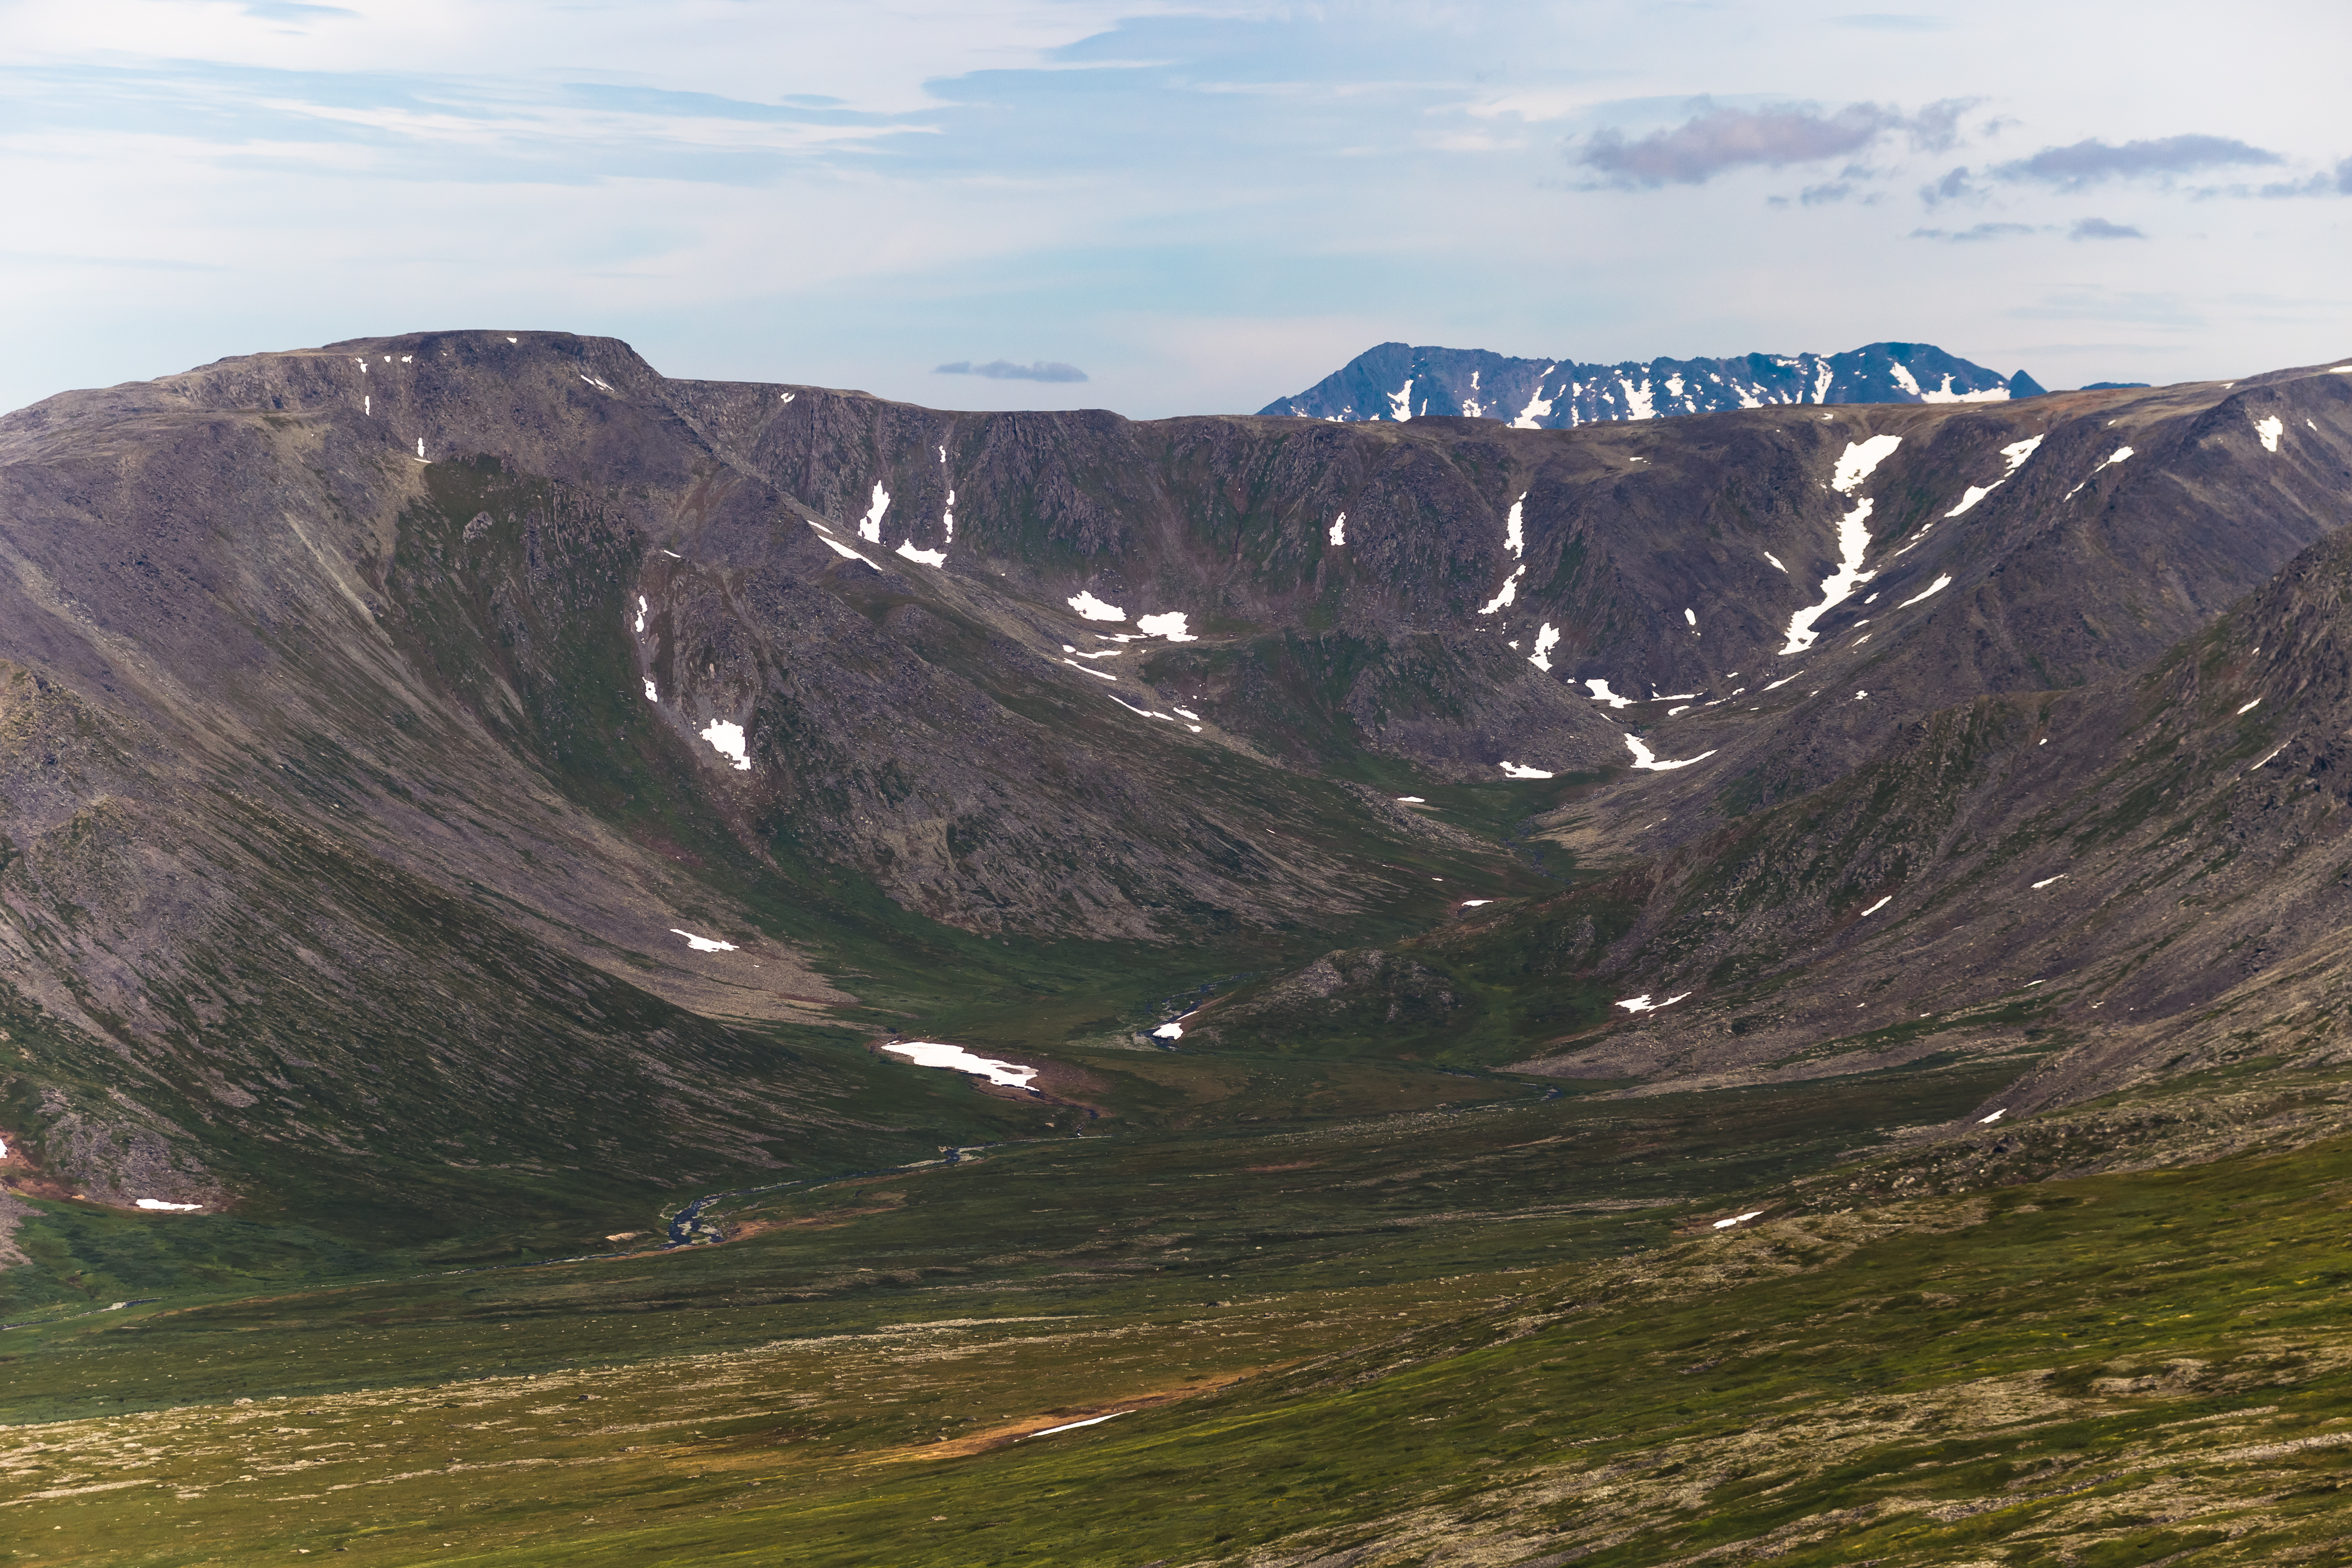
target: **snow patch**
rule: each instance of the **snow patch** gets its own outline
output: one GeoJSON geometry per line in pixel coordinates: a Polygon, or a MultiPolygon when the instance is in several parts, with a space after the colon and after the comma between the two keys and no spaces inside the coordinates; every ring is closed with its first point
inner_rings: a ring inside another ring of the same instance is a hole
{"type": "Polygon", "coordinates": [[[1912,598],[1897,604],[1894,608],[1900,609],[1921,602],[1949,585],[1953,579],[1949,574],[1941,574],[1924,591],[1912,598]]]}
{"type": "Polygon", "coordinates": [[[1656,759],[1649,747],[1634,736],[1625,735],[1623,739],[1635,758],[1632,765],[1637,770],[1664,772],[1687,766],[1717,753],[1713,749],[1688,759],[1662,761],[1656,759]]]}
{"type": "Polygon", "coordinates": [[[173,1212],[191,1212],[199,1210],[204,1206],[196,1204],[184,1204],[152,1198],[142,1198],[135,1201],[135,1206],[142,1210],[173,1212]]]}
{"type": "Polygon", "coordinates": [[[2004,478],[2012,477],[2041,446],[2044,437],[2039,435],[2008,445],[2000,449],[2007,466],[2004,478]]]}
{"type": "Polygon", "coordinates": [[[1553,773],[1528,766],[1524,766],[1505,761],[1498,764],[1506,776],[1515,779],[1549,779],[1554,776],[1553,773]]]}
{"type": "Polygon", "coordinates": [[[2242,705],[2236,710],[2237,715],[2242,715],[2257,706],[2263,699],[2258,697],[2242,705]]]}
{"type": "Polygon", "coordinates": [[[715,721],[700,731],[700,736],[724,755],[730,758],[736,771],[750,771],[751,764],[748,756],[743,728],[740,723],[724,721],[715,721]]]}
{"type": "Polygon", "coordinates": [[[1539,629],[1534,653],[1529,656],[1529,662],[1548,672],[1551,669],[1549,652],[1560,640],[1560,632],[1549,623],[1544,623],[1539,629]]]}
{"type": "Polygon", "coordinates": [[[1523,564],[1514,570],[1495,598],[1480,608],[1478,613],[1482,615],[1493,614],[1515,601],[1517,583],[1525,573],[1527,567],[1523,564]]]}
{"type": "Polygon", "coordinates": [[[1126,612],[1119,607],[1097,598],[1090,591],[1083,591],[1078,595],[1071,597],[1066,602],[1084,618],[1096,621],[1120,622],[1126,619],[1126,612]]]}
{"type": "Polygon", "coordinates": [[[942,568],[946,558],[943,551],[918,549],[910,540],[902,542],[896,552],[899,556],[936,568],[942,568]]]}
{"type": "Polygon", "coordinates": [[[1040,1069],[974,1055],[960,1046],[936,1042],[912,1041],[889,1043],[882,1047],[885,1052],[905,1056],[916,1065],[951,1069],[986,1078],[992,1084],[1024,1089],[1040,1069]]]}
{"type": "Polygon", "coordinates": [[[1870,540],[1866,524],[1874,504],[1870,498],[1862,498],[1839,523],[1840,564],[1838,570],[1822,582],[1822,602],[1791,616],[1786,645],[1779,651],[1783,656],[1803,652],[1811,647],[1819,635],[1813,628],[1820,618],[1876,574],[1861,570],[1870,540]]]}
{"type": "Polygon", "coordinates": [[[652,677],[644,678],[644,689],[646,700],[658,703],[657,687],[656,681],[652,677]]]}
{"type": "Polygon", "coordinates": [[[2278,451],[2280,440],[2284,428],[2283,420],[2274,416],[2255,422],[2254,426],[2264,450],[2274,453],[2278,451]]]}
{"type": "Polygon", "coordinates": [[[2066,879],[2067,874],[2062,873],[2029,885],[2034,890],[2039,890],[2053,884],[2058,880],[2066,879]]]}
{"type": "Polygon", "coordinates": [[[882,541],[880,527],[881,521],[890,503],[891,498],[878,479],[873,486],[868,510],[858,525],[857,531],[860,536],[873,543],[879,544],[882,541]]]}
{"type": "Polygon", "coordinates": [[[1483,907],[1491,903],[1496,900],[1483,899],[1463,900],[1460,907],[1466,909],[1483,907]]]}
{"type": "Polygon", "coordinates": [[[859,552],[837,541],[825,532],[820,531],[820,542],[842,556],[862,563],[878,571],[882,569],[859,552]]]}
{"type": "Polygon", "coordinates": [[[1110,681],[1116,681],[1117,677],[1108,672],[1094,669],[1086,666],[1076,663],[1075,659],[1066,658],[1061,662],[1097,678],[1110,681]]]}
{"type": "Polygon", "coordinates": [[[685,938],[691,950],[698,952],[730,952],[738,951],[737,945],[722,940],[703,937],[678,928],[670,928],[672,933],[685,938]]]}
{"type": "Polygon", "coordinates": [[[1760,1216],[1765,1211],[1749,1211],[1749,1212],[1715,1222],[1712,1228],[1719,1229],[1732,1227],[1760,1216]]]}
{"type": "Polygon", "coordinates": [[[1329,529],[1328,537],[1329,544],[1333,546],[1344,546],[1346,540],[1346,514],[1342,510],[1335,519],[1329,529]]]}
{"type": "Polygon", "coordinates": [[[1153,1037],[1171,1040],[1181,1040],[1183,1033],[1181,1021],[1171,1021],[1156,1028],[1150,1032],[1153,1037]]]}
{"type": "Polygon", "coordinates": [[[1868,479],[1876,467],[1900,446],[1902,437],[1891,435],[1873,436],[1859,443],[1850,442],[1837,462],[1831,487],[1841,493],[1849,495],[1868,479]]]}
{"type": "Polygon", "coordinates": [[[1506,547],[1515,558],[1523,558],[1523,529],[1522,513],[1526,492],[1523,491],[1511,506],[1507,520],[1506,547]]]}
{"type": "Polygon", "coordinates": [[[1198,721],[1200,716],[1196,712],[1181,707],[1173,707],[1173,712],[1189,721],[1198,721]]]}
{"type": "Polygon", "coordinates": [[[1412,378],[1408,378],[1398,392],[1387,395],[1391,406],[1391,417],[1398,422],[1408,422],[1412,417],[1410,404],[1410,391],[1412,384],[1412,378]]]}
{"type": "Polygon", "coordinates": [[[1554,401],[1541,396],[1543,381],[1558,367],[1554,363],[1539,375],[1528,403],[1520,411],[1513,422],[1513,428],[1540,428],[1538,421],[1551,415],[1554,401]]]}
{"type": "Polygon", "coordinates": [[[1979,1125],[1985,1125],[1992,1123],[2002,1118],[2006,1113],[2006,1107],[1996,1110],[1987,1116],[1979,1119],[1979,1125]]]}
{"type": "Polygon", "coordinates": [[[1630,381],[1620,377],[1619,384],[1622,391],[1629,412],[1628,418],[1632,420],[1647,420],[1656,418],[1651,384],[1645,378],[1638,392],[1630,381]]]}
{"type": "Polygon", "coordinates": [[[1892,895],[1887,895],[1868,908],[1863,910],[1860,918],[1865,918],[1876,912],[1892,901],[1892,895]]]}
{"type": "Polygon", "coordinates": [[[1776,569],[1787,574],[1788,569],[1775,555],[1769,552],[1764,552],[1764,558],[1776,569]]]}
{"type": "Polygon", "coordinates": [[[1687,623],[1695,629],[1697,625],[1697,619],[1694,609],[1686,607],[1685,613],[1687,623]]]}
{"type": "Polygon", "coordinates": [[[1187,613],[1171,611],[1160,614],[1138,616],[1136,624],[1140,632],[1164,637],[1172,644],[1200,640],[1196,636],[1189,634],[1186,629],[1187,613]]]}
{"type": "Polygon", "coordinates": [[[646,597],[639,595],[638,599],[639,609],[635,623],[635,632],[638,635],[643,635],[649,608],[646,597]]]}
{"type": "Polygon", "coordinates": [[[1612,1005],[1635,1014],[1661,1009],[1674,1005],[1686,998],[1692,993],[1686,992],[1667,997],[1661,1001],[1654,1002],[1650,994],[1646,993],[1637,996],[1614,1002],[1612,1005]]]}
{"type": "Polygon", "coordinates": [[[1943,515],[1947,519],[1958,517],[1967,512],[2006,480],[1997,480],[1991,485],[1980,487],[1971,485],[1966,489],[1961,501],[1943,515]]]}
{"type": "Polygon", "coordinates": [[[1583,682],[1591,692],[1593,700],[1604,703],[1612,708],[1621,709],[1631,705],[1633,700],[1613,693],[1607,679],[1594,679],[1583,682]]]}

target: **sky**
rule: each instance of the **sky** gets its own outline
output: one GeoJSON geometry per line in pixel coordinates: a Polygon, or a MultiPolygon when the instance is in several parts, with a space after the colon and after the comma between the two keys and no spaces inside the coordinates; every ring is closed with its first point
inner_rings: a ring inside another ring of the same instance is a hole
{"type": "Polygon", "coordinates": [[[946,407],[1108,407],[1135,417],[1256,410],[1387,340],[1590,361],[1847,350],[1875,340],[1920,341],[2051,385],[2230,377],[2352,353],[2352,119],[2340,109],[2352,15],[2338,0],[2284,0],[2252,13],[2159,0],[1998,0],[1864,12],[1871,0],[1280,5],[1133,0],[0,0],[0,408],[257,351],[429,329],[561,330],[623,337],[667,374],[836,385],[946,407]]]}

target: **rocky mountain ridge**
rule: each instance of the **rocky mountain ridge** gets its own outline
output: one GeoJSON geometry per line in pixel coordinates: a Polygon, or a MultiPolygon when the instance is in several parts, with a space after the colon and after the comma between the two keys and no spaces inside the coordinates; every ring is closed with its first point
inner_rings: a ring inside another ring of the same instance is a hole
{"type": "MultiPolygon", "coordinates": [[[[1981,404],[1795,407],[1541,431],[1433,415],[1407,424],[932,411],[819,386],[669,381],[618,342],[551,333],[440,332],[236,359],[155,383],[62,395],[0,421],[0,885],[18,1068],[7,1129],[88,1189],[178,1201],[251,1185],[273,1158],[406,1192],[444,1163],[664,1181],[775,1168],[862,1127],[863,1066],[790,1030],[920,1016],[945,991],[1034,987],[1037,963],[1093,991],[1073,1030],[1138,1016],[1157,994],[1111,979],[1142,949],[1249,942],[1270,952],[1442,923],[1462,890],[1536,896],[1535,853],[1588,871],[1678,853],[1757,810],[1837,785],[1952,704],[2125,677],[2343,521],[2349,382],[2319,369],[2231,383],[1981,404]]],[[[1512,1060],[1562,1032],[1530,1021],[1512,1060]]]]}
{"type": "Polygon", "coordinates": [[[1743,356],[1601,363],[1507,356],[1485,351],[1388,342],[1371,348],[1301,394],[1268,404],[1260,414],[1342,422],[1405,421],[1432,416],[1496,419],[1528,430],[1570,428],[1596,421],[1630,421],[1780,405],[2000,402],[2040,395],[2045,390],[2021,369],[2007,377],[1925,343],[1878,342],[1832,355],[1750,353],[1743,356]]]}

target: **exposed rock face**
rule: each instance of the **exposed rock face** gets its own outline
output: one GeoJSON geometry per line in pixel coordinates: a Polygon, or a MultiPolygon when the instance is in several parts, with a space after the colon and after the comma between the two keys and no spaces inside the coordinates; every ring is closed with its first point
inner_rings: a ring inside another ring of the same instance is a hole
{"type": "MultiPolygon", "coordinates": [[[[463,331],[234,360],[156,383],[62,395],[0,421],[0,936],[32,1063],[5,1110],[93,1172],[63,1118],[155,1133],[190,1190],[212,1190],[188,1140],[281,1140],[324,1159],[499,1161],[484,1120],[537,1118],[530,1159],[597,1164],[647,1181],[771,1165],[841,1122],[838,1076],[734,1025],[814,1019],[859,991],[862,956],[912,931],[1167,942],[1247,931],[1345,933],[1434,905],[1412,854],[1476,852],[1365,791],[1364,777],[1542,784],[1547,831],[1589,863],[1642,860],[1843,778],[1952,702],[2105,679],[2173,643],[2341,521],[2350,382],[2324,374],[2008,403],[1761,408],[1660,423],[1525,430],[1464,417],[1375,424],[930,411],[820,387],[670,382],[610,340],[463,331]]],[[[1383,947],[1381,1026],[1485,1007],[1419,955],[1383,947]]],[[[1622,936],[1576,913],[1579,952],[1622,936]]]]}
{"type": "Polygon", "coordinates": [[[1297,397],[1277,399],[1259,413],[1336,421],[1406,421],[1433,415],[1502,420],[1518,428],[1564,429],[1596,421],[1636,420],[1778,405],[1998,402],[2039,395],[2044,390],[2022,371],[2005,377],[1927,344],[1880,342],[1834,355],[1753,353],[1731,358],[1590,363],[1560,359],[1512,358],[1485,351],[1389,343],[1373,347],[1297,397]]]}

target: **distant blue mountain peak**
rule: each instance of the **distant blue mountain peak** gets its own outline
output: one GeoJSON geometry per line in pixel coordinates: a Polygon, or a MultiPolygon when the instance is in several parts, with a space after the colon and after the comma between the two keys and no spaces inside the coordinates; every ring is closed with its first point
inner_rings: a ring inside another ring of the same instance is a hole
{"type": "Polygon", "coordinates": [[[1925,343],[1878,342],[1834,355],[1753,353],[1734,358],[1590,363],[1563,359],[1513,358],[1489,352],[1388,342],[1368,351],[1304,393],[1269,404],[1259,414],[1355,422],[1444,416],[1499,419],[1520,428],[1563,428],[1598,421],[1625,421],[1773,405],[1812,404],[1990,402],[2039,395],[2045,390],[2022,370],[2007,377],[1925,343]]]}

